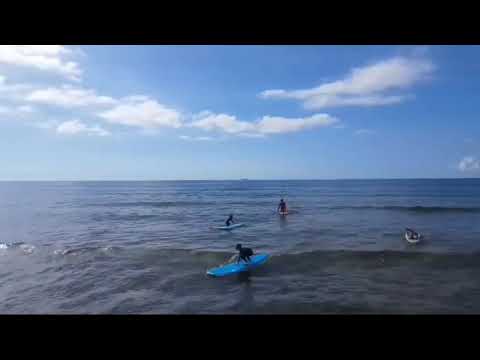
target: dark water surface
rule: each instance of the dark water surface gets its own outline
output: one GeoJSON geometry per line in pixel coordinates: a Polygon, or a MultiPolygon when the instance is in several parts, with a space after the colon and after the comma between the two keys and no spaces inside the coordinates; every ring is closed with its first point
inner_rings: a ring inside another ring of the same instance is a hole
{"type": "Polygon", "coordinates": [[[148,182],[0,182],[0,313],[354,313],[480,313],[480,179],[456,180],[348,180],[326,181],[208,181],[148,182]],[[237,242],[273,256],[267,264],[248,276],[212,279],[205,275],[206,270],[223,262],[232,254],[237,242]],[[246,227],[224,232],[211,228],[223,223],[230,211],[246,227]],[[424,234],[425,240],[417,245],[407,244],[403,237],[404,227],[412,227],[424,234]],[[286,219],[275,214],[276,204],[283,195],[292,212],[286,219]]]}

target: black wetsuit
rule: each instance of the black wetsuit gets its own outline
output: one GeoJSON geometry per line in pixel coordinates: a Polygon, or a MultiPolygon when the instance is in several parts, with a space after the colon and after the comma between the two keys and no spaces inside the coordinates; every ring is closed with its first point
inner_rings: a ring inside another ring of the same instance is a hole
{"type": "Polygon", "coordinates": [[[248,248],[243,248],[243,247],[239,250],[239,254],[238,258],[237,263],[241,261],[239,260],[244,260],[245,262],[249,262],[251,261],[250,256],[253,256],[254,254],[252,249],[248,248]]]}
{"type": "Polygon", "coordinates": [[[233,216],[231,216],[227,219],[226,224],[226,226],[230,226],[231,223],[233,223],[233,216]]]}
{"type": "Polygon", "coordinates": [[[278,207],[280,212],[286,212],[286,203],[282,201],[282,203],[281,201],[278,207]]]}
{"type": "Polygon", "coordinates": [[[411,229],[407,228],[406,229],[406,230],[410,239],[414,239],[418,238],[418,233],[417,233],[411,229]]]}

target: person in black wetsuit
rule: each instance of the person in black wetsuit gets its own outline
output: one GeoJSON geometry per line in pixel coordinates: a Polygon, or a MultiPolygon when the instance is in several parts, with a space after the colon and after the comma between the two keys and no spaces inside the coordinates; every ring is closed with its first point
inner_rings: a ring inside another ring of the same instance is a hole
{"type": "Polygon", "coordinates": [[[242,246],[241,244],[237,244],[235,249],[239,251],[237,262],[238,263],[241,261],[239,260],[243,260],[246,262],[251,262],[250,256],[253,256],[254,254],[252,249],[243,247],[242,246]]]}
{"type": "Polygon", "coordinates": [[[286,203],[285,202],[282,197],[282,200],[281,198],[280,202],[277,209],[279,212],[284,213],[287,211],[286,203]]]}
{"type": "Polygon", "coordinates": [[[407,236],[411,239],[418,239],[419,236],[418,233],[411,229],[407,228],[406,227],[407,236]]]}
{"type": "Polygon", "coordinates": [[[234,224],[233,218],[233,214],[230,214],[226,222],[226,226],[230,226],[233,222],[234,224]]]}

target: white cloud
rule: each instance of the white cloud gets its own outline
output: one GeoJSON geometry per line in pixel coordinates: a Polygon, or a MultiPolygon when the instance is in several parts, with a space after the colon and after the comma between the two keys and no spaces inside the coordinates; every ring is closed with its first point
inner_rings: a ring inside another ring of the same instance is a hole
{"type": "Polygon", "coordinates": [[[101,105],[113,105],[117,103],[116,99],[106,96],[98,96],[95,91],[90,89],[77,88],[66,85],[57,89],[53,87],[44,89],[34,90],[26,96],[25,100],[36,103],[42,104],[53,105],[68,108],[101,105]]]}
{"type": "Polygon", "coordinates": [[[294,90],[284,90],[280,89],[263,91],[259,97],[266,99],[292,99],[302,101],[305,108],[310,109],[317,109],[329,107],[348,106],[378,106],[399,103],[410,97],[406,95],[388,95],[387,91],[405,89],[419,82],[428,78],[435,68],[431,61],[417,58],[396,57],[360,68],[355,68],[343,79],[337,81],[326,83],[312,89],[294,90]]]}
{"type": "Polygon", "coordinates": [[[316,114],[312,116],[304,118],[288,118],[280,117],[264,116],[256,125],[259,133],[266,134],[274,134],[296,132],[317,127],[324,127],[332,125],[338,122],[338,120],[326,114],[316,114]]]}
{"type": "Polygon", "coordinates": [[[368,129],[359,129],[354,132],[355,135],[370,135],[376,133],[372,130],[368,129]]]}
{"type": "Polygon", "coordinates": [[[240,137],[253,138],[265,138],[266,136],[265,134],[259,133],[241,133],[236,135],[240,137]]]}
{"type": "Polygon", "coordinates": [[[479,170],[480,168],[480,161],[475,158],[476,157],[470,156],[465,156],[460,162],[458,166],[459,170],[463,172],[474,171],[479,170]]]}
{"type": "Polygon", "coordinates": [[[203,129],[208,131],[215,130],[219,130],[229,134],[243,133],[246,132],[255,131],[255,125],[252,123],[237,120],[235,116],[224,114],[218,114],[208,113],[206,117],[195,121],[191,123],[191,126],[203,129]]]}
{"type": "Polygon", "coordinates": [[[368,96],[343,96],[325,95],[323,96],[316,96],[309,98],[304,101],[304,105],[306,109],[317,109],[331,107],[354,106],[361,106],[365,107],[387,105],[396,104],[405,100],[408,96],[384,96],[380,95],[368,96]]]}
{"type": "Polygon", "coordinates": [[[20,99],[24,96],[25,92],[32,89],[32,86],[28,84],[12,84],[8,83],[5,76],[0,76],[0,97],[4,98],[13,99],[20,99]]]}
{"type": "Polygon", "coordinates": [[[110,132],[107,131],[96,125],[97,126],[90,127],[83,123],[77,120],[67,121],[62,123],[58,126],[56,130],[58,134],[71,135],[84,134],[102,136],[109,136],[110,132]]]}
{"type": "Polygon", "coordinates": [[[235,116],[224,114],[213,114],[208,112],[204,118],[191,122],[189,126],[200,128],[204,130],[211,131],[215,130],[224,132],[228,134],[235,134],[244,136],[257,137],[269,134],[276,134],[296,132],[317,127],[324,127],[336,124],[338,120],[326,114],[316,114],[310,117],[302,118],[289,118],[274,116],[265,116],[255,122],[249,122],[237,120],[235,116]]]}
{"type": "Polygon", "coordinates": [[[190,141],[209,141],[213,140],[213,138],[204,136],[199,136],[195,137],[195,136],[182,135],[178,137],[181,138],[179,139],[190,141]]]}
{"type": "MultiPolygon", "coordinates": [[[[144,95],[133,95],[118,99],[108,96],[99,95],[94,89],[88,89],[66,85],[59,87],[51,87],[36,89],[29,85],[7,83],[5,77],[0,76],[0,96],[15,101],[25,101],[31,104],[48,105],[69,109],[78,108],[89,112],[96,111],[96,115],[110,123],[140,127],[144,130],[152,131],[162,127],[180,128],[183,124],[181,113],[164,105],[144,95]],[[98,112],[101,106],[106,110],[98,112]]],[[[23,105],[17,109],[25,113],[34,111],[30,105],[23,105]]]]}
{"type": "Polygon", "coordinates": [[[59,74],[71,80],[79,81],[81,76],[82,72],[77,63],[66,59],[72,52],[66,47],[58,45],[0,45],[0,63],[18,66],[34,68],[38,70],[51,72],[59,74]]]}
{"type": "Polygon", "coordinates": [[[107,111],[99,113],[98,116],[111,123],[133,126],[144,128],[156,128],[165,127],[178,128],[182,126],[181,114],[177,111],[161,104],[154,100],[141,96],[133,96],[135,97],[124,98],[124,102],[107,111]]]}

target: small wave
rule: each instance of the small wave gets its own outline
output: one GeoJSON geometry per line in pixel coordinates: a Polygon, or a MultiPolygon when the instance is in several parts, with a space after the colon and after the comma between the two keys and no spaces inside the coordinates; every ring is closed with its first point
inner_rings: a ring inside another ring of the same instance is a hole
{"type": "Polygon", "coordinates": [[[30,254],[34,252],[35,248],[35,246],[31,245],[23,244],[19,246],[22,251],[28,254],[30,254]]]}
{"type": "Polygon", "coordinates": [[[377,210],[398,211],[420,213],[480,213],[480,207],[446,207],[434,206],[430,207],[426,206],[334,206],[332,207],[324,207],[325,209],[338,210],[377,210]]]}
{"type": "Polygon", "coordinates": [[[480,213],[480,207],[442,207],[434,206],[436,207],[416,206],[409,207],[393,206],[386,206],[385,209],[388,210],[392,210],[407,211],[423,213],[480,213]]]}
{"type": "Polygon", "coordinates": [[[168,207],[182,207],[189,206],[187,207],[198,206],[204,206],[215,205],[215,202],[195,201],[139,201],[137,202],[118,202],[102,203],[98,203],[86,204],[85,206],[89,206],[97,207],[95,206],[116,207],[161,207],[159,208],[168,207]]]}
{"type": "Polygon", "coordinates": [[[115,246],[93,246],[91,247],[79,247],[75,248],[59,249],[54,250],[54,254],[56,255],[60,255],[64,256],[69,255],[79,255],[87,253],[102,252],[111,252],[120,250],[122,248],[115,246]]]}
{"type": "Polygon", "coordinates": [[[110,252],[121,249],[119,247],[111,246],[107,246],[105,247],[100,248],[101,251],[108,252],[110,252]]]}
{"type": "Polygon", "coordinates": [[[109,221],[140,221],[153,219],[158,218],[161,216],[159,215],[153,215],[149,214],[143,215],[134,213],[125,215],[112,213],[107,213],[105,214],[93,214],[91,217],[92,220],[96,222],[109,221]]]}
{"type": "Polygon", "coordinates": [[[35,246],[27,244],[26,244],[23,242],[15,242],[13,243],[0,243],[0,249],[6,250],[11,249],[20,249],[25,253],[30,254],[35,250],[35,246]]]}
{"type": "MultiPolygon", "coordinates": [[[[268,267],[273,271],[284,272],[303,272],[307,273],[326,268],[334,268],[341,267],[367,269],[378,267],[401,266],[409,267],[416,266],[427,266],[441,269],[446,268],[463,268],[480,269],[480,252],[472,253],[439,253],[424,251],[406,251],[386,250],[382,251],[352,250],[316,250],[307,252],[272,254],[268,267]]],[[[217,265],[231,256],[234,252],[199,251],[180,249],[148,249],[148,256],[174,259],[177,264],[196,264],[206,266],[217,265]]]]}
{"type": "Polygon", "coordinates": [[[308,272],[319,270],[326,268],[337,268],[342,267],[360,269],[367,269],[382,267],[403,267],[411,269],[415,267],[424,267],[440,269],[466,269],[464,268],[479,270],[480,266],[480,253],[437,253],[425,251],[396,251],[392,250],[378,251],[331,250],[318,250],[316,251],[299,253],[295,254],[281,254],[277,256],[273,256],[271,262],[272,270],[282,272],[308,272]]]}
{"type": "MultiPolygon", "coordinates": [[[[303,274],[335,272],[342,269],[350,269],[370,271],[375,269],[402,268],[411,271],[415,269],[437,269],[441,271],[445,269],[455,270],[466,269],[470,271],[480,271],[480,252],[472,253],[443,253],[427,251],[407,250],[400,251],[394,250],[375,251],[359,250],[316,250],[293,253],[272,253],[269,261],[262,272],[280,274],[287,274],[298,273],[303,274]]],[[[180,272],[183,268],[202,272],[210,267],[218,266],[226,261],[233,255],[235,251],[214,251],[158,247],[154,248],[148,247],[129,249],[109,245],[60,249],[55,250],[53,254],[64,257],[81,257],[112,256],[122,249],[124,260],[128,258],[134,264],[138,262],[145,265],[162,263],[166,266],[175,266],[180,272]]],[[[31,253],[34,248],[28,245],[21,248],[26,253],[31,253]]],[[[264,253],[264,251],[253,249],[258,253],[264,253]]]]}

